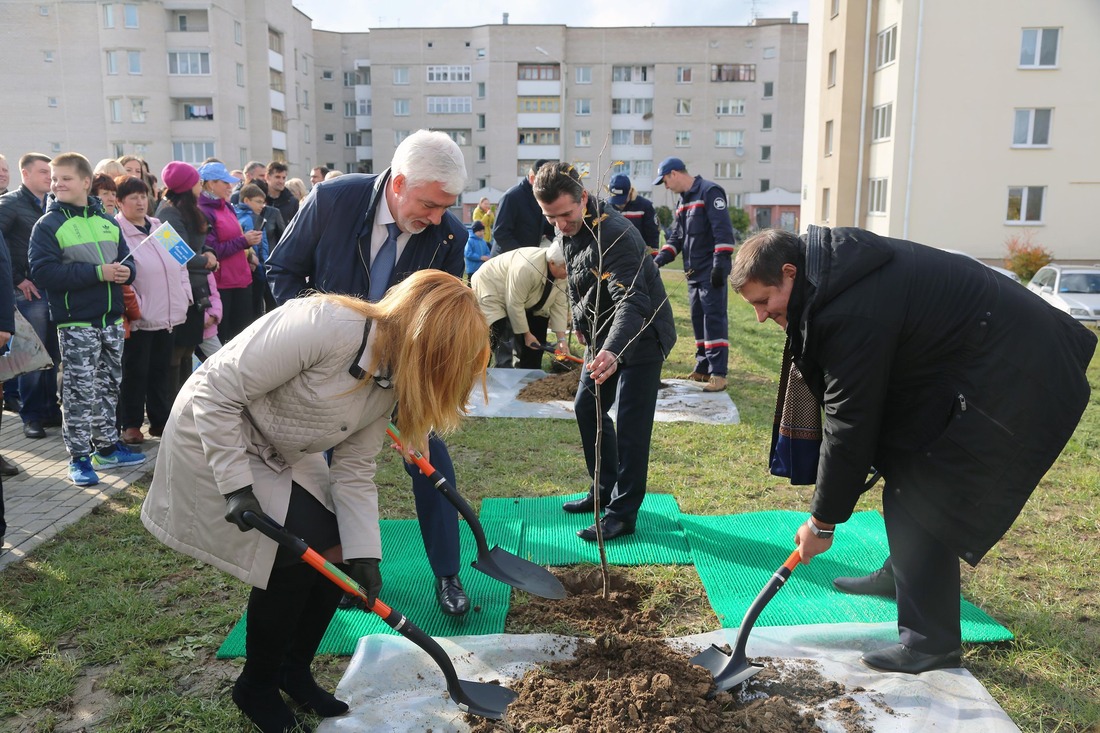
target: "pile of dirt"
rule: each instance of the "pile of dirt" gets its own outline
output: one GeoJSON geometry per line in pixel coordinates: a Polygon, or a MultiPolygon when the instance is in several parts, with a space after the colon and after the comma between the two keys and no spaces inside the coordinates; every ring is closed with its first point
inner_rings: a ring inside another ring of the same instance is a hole
{"type": "Polygon", "coordinates": [[[565,373],[553,374],[533,382],[520,389],[517,395],[518,400],[535,403],[543,403],[560,400],[564,400],[572,402],[576,394],[580,374],[573,370],[565,373]]]}
{"type": "Polygon", "coordinates": [[[513,607],[511,615],[537,628],[569,628],[594,633],[595,639],[580,643],[573,659],[553,662],[529,672],[511,688],[519,694],[500,722],[466,716],[473,733],[497,733],[527,731],[555,731],[559,733],[685,733],[753,732],[796,733],[819,731],[816,720],[827,708],[848,733],[871,733],[861,707],[842,684],[824,679],[815,663],[808,660],[755,659],[766,666],[738,688],[706,698],[714,687],[710,672],[691,664],[687,655],[668,646],[660,635],[660,613],[638,609],[646,590],[612,573],[609,597],[604,599],[599,568],[561,570],[557,574],[571,595],[560,601],[535,600],[513,607]]]}

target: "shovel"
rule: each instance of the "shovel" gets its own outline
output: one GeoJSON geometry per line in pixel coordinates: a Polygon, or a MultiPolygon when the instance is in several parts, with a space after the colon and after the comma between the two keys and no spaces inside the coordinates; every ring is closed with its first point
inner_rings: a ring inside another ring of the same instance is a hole
{"type": "Polygon", "coordinates": [[[558,350],[554,345],[548,344],[542,344],[541,349],[546,352],[552,354],[557,360],[569,361],[580,364],[583,364],[583,359],[575,356],[569,353],[558,350]]]}
{"type": "MultiPolygon", "coordinates": [[[[377,599],[369,609],[383,619],[385,623],[428,653],[439,667],[445,677],[448,694],[464,712],[494,720],[500,720],[508,706],[519,694],[503,686],[459,679],[450,658],[439,644],[399,612],[377,599]]],[[[295,553],[346,592],[357,596],[366,604],[367,596],[357,582],[348,576],[307,545],[303,540],[292,535],[265,513],[246,511],[243,515],[245,521],[265,535],[295,553]]]]}
{"type": "MultiPolygon", "coordinates": [[[[566,592],[561,582],[545,568],[519,557],[496,546],[489,550],[482,525],[470,506],[438,471],[418,451],[412,454],[413,462],[465,519],[473,532],[478,548],[478,559],[471,563],[472,567],[510,586],[540,597],[551,599],[561,599],[566,597],[566,592]]],[[[398,429],[391,422],[386,431],[396,442],[400,451],[405,454],[398,429]]]]}

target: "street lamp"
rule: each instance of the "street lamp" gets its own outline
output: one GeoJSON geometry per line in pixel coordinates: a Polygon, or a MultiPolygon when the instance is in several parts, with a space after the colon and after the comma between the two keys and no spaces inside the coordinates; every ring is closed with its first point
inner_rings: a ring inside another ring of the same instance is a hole
{"type": "Polygon", "coordinates": [[[566,112],[566,90],[565,83],[567,71],[565,62],[549,53],[548,51],[540,46],[534,46],[537,52],[558,63],[559,69],[559,159],[564,159],[565,141],[567,132],[565,128],[566,112]]]}

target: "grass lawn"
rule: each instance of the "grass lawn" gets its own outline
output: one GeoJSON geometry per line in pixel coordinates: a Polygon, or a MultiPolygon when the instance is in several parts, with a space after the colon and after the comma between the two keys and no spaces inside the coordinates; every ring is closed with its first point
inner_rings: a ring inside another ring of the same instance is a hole
{"type": "MultiPolygon", "coordinates": [[[[0,572],[0,731],[112,731],[249,731],[227,694],[240,662],[214,660],[213,654],[242,612],[247,590],[239,581],[158,545],[137,520],[143,489],[135,485],[38,549],[25,561],[0,572]]],[[[1009,533],[977,569],[963,568],[964,595],[1017,634],[1013,643],[965,646],[965,662],[1024,732],[1100,733],[1100,510],[1100,358],[1096,358],[1088,371],[1094,394],[1077,433],[1009,533]]],[[[737,298],[731,302],[729,390],[743,417],[740,425],[656,424],[650,471],[650,490],[675,494],[684,513],[715,514],[807,507],[812,487],[795,487],[767,474],[765,462],[783,334],[774,324],[756,325],[751,309],[737,298]]],[[[476,507],[484,497],[557,495],[581,490],[587,482],[575,424],[565,420],[472,419],[448,441],[458,470],[460,491],[476,507]]],[[[640,568],[629,572],[653,588],[650,604],[669,613],[669,636],[713,629],[714,617],[688,601],[701,593],[697,575],[682,569],[640,568]]],[[[383,517],[403,519],[415,516],[408,480],[391,451],[385,451],[379,473],[383,517]]],[[[682,273],[665,272],[682,339],[665,367],[666,376],[691,371],[693,350],[682,273]]],[[[342,674],[345,660],[326,659],[319,675],[333,686],[342,674]]],[[[878,492],[870,492],[857,509],[879,509],[878,492]]]]}

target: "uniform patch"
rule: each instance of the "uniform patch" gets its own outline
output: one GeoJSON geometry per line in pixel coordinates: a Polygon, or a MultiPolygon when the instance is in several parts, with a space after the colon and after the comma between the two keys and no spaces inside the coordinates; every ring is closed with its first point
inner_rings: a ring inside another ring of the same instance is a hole
{"type": "Polygon", "coordinates": [[[718,210],[722,210],[726,209],[726,200],[721,197],[716,197],[713,202],[714,208],[718,210]]]}

